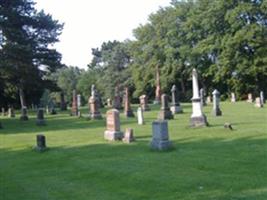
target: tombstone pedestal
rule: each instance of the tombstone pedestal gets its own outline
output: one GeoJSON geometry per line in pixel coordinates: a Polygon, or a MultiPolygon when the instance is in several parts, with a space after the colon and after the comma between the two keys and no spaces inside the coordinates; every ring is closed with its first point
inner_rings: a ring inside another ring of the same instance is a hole
{"type": "Polygon", "coordinates": [[[106,130],[104,133],[104,139],[111,141],[120,140],[122,140],[123,136],[123,132],[119,131],[112,131],[106,130]]]}
{"type": "Polygon", "coordinates": [[[208,125],[206,116],[205,115],[201,115],[203,116],[191,117],[190,122],[191,126],[194,127],[199,127],[206,126],[208,125]]]}
{"type": "Polygon", "coordinates": [[[99,112],[97,102],[95,98],[94,97],[90,97],[89,101],[90,111],[90,118],[93,119],[102,119],[101,113],[99,112]]]}
{"type": "Polygon", "coordinates": [[[183,113],[183,111],[181,107],[182,106],[171,106],[170,109],[172,113],[172,114],[183,113]]]}
{"type": "Polygon", "coordinates": [[[221,116],[222,114],[221,110],[219,109],[221,108],[215,108],[215,110],[214,108],[212,112],[214,116],[221,116]]]}
{"type": "Polygon", "coordinates": [[[44,135],[39,134],[39,136],[38,134],[36,138],[37,146],[36,145],[35,150],[41,152],[46,150],[47,149],[46,144],[46,140],[44,135]]]}
{"type": "Polygon", "coordinates": [[[106,121],[107,129],[104,133],[104,139],[111,141],[117,140],[121,140],[123,137],[123,132],[120,131],[120,124],[119,111],[115,109],[110,109],[112,110],[107,111],[106,117],[107,117],[106,121]]]}

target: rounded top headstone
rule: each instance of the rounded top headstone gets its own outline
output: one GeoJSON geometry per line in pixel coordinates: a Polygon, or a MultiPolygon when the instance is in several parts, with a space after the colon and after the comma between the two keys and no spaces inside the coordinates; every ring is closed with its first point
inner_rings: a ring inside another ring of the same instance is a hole
{"type": "Polygon", "coordinates": [[[173,85],[171,91],[171,92],[175,92],[177,90],[175,85],[173,85]]]}
{"type": "Polygon", "coordinates": [[[216,89],[212,92],[213,95],[217,95],[221,93],[216,89]]]}

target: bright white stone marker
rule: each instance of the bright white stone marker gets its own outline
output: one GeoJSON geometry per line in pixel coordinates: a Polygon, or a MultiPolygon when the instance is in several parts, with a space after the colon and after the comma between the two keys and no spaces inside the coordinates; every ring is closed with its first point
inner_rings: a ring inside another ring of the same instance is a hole
{"type": "Polygon", "coordinates": [[[216,89],[215,89],[212,94],[213,94],[213,114],[216,116],[221,116],[222,114],[222,112],[221,112],[219,104],[220,104],[220,94],[218,90],[216,89]]]}
{"type": "Polygon", "coordinates": [[[202,107],[200,98],[199,91],[198,80],[197,73],[196,69],[193,69],[192,74],[193,95],[192,100],[192,113],[190,122],[192,127],[206,126],[208,125],[206,116],[204,115],[202,111],[202,107]]]}
{"type": "Polygon", "coordinates": [[[139,125],[143,125],[144,123],[143,111],[141,107],[140,106],[137,110],[138,123],[139,125]]]}

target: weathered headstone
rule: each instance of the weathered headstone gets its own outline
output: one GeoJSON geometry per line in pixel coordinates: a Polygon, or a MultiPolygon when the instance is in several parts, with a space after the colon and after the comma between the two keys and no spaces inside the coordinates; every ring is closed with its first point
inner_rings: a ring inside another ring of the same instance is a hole
{"type": "Polygon", "coordinates": [[[262,108],[263,106],[263,102],[262,102],[260,97],[257,97],[255,100],[255,107],[262,108]]]}
{"type": "Polygon", "coordinates": [[[170,108],[173,115],[177,113],[182,113],[183,111],[180,104],[178,94],[177,89],[175,85],[173,85],[171,91],[172,95],[172,99],[171,108],[170,108]]]}
{"type": "Polygon", "coordinates": [[[106,116],[106,123],[107,129],[104,133],[104,138],[110,141],[119,140],[121,140],[123,137],[123,132],[120,131],[120,122],[119,111],[115,109],[110,109],[112,110],[107,111],[106,116]]]}
{"type": "Polygon", "coordinates": [[[73,96],[72,107],[72,111],[71,112],[72,116],[78,116],[78,112],[77,97],[76,90],[73,90],[73,96]]]}
{"type": "Polygon", "coordinates": [[[134,117],[133,111],[132,111],[129,98],[129,91],[127,86],[125,89],[124,104],[124,113],[126,117],[134,117]]]}
{"type": "Polygon", "coordinates": [[[159,121],[154,121],[152,124],[152,132],[153,130],[152,140],[150,144],[150,146],[152,149],[159,150],[166,150],[170,149],[172,145],[170,141],[169,142],[168,126],[168,122],[166,121],[157,120],[159,121]]]}
{"type": "Polygon", "coordinates": [[[264,93],[263,91],[260,91],[260,98],[263,104],[265,104],[265,100],[264,93]]]}
{"type": "Polygon", "coordinates": [[[162,103],[161,109],[158,116],[158,119],[163,120],[173,119],[173,115],[171,111],[170,110],[168,103],[168,96],[166,94],[162,94],[161,99],[161,105],[162,103]]]}
{"type": "Polygon", "coordinates": [[[81,106],[81,95],[79,93],[77,96],[77,105],[79,109],[81,106]]]}
{"type": "Polygon", "coordinates": [[[216,89],[215,89],[212,94],[213,94],[213,115],[216,116],[221,116],[222,114],[221,110],[220,109],[220,94],[218,90],[216,89]]]}
{"type": "Polygon", "coordinates": [[[253,98],[251,93],[249,93],[248,96],[247,102],[252,103],[253,102],[253,98]]]}
{"type": "Polygon", "coordinates": [[[13,107],[9,107],[8,110],[8,117],[10,118],[14,118],[15,117],[15,113],[13,107]]]}
{"type": "Polygon", "coordinates": [[[200,96],[201,104],[202,106],[206,106],[207,104],[205,100],[205,92],[203,88],[201,88],[200,91],[200,96]]]}
{"type": "Polygon", "coordinates": [[[138,107],[137,112],[138,123],[139,125],[143,125],[144,123],[143,111],[141,107],[138,107]]]}
{"type": "Polygon", "coordinates": [[[67,110],[67,105],[65,101],[64,93],[62,91],[60,94],[60,107],[61,111],[63,111],[67,110]]]}
{"type": "Polygon", "coordinates": [[[146,95],[142,95],[139,97],[140,103],[140,105],[143,111],[149,111],[150,109],[148,105],[148,99],[146,95]]]}
{"type": "Polygon", "coordinates": [[[44,117],[44,109],[43,108],[39,108],[37,112],[37,114],[36,125],[37,125],[41,126],[46,124],[44,117]]]}
{"type": "Polygon", "coordinates": [[[5,108],[3,106],[1,109],[1,114],[4,118],[5,114],[5,108]]]}
{"type": "Polygon", "coordinates": [[[133,129],[129,128],[127,128],[124,135],[123,142],[128,143],[130,143],[134,141],[135,140],[134,137],[133,133],[133,129]]]}
{"type": "Polygon", "coordinates": [[[113,107],[118,110],[122,109],[121,100],[121,98],[119,94],[119,86],[116,86],[115,89],[115,94],[113,103],[113,107]]]}
{"type": "Polygon", "coordinates": [[[206,101],[207,103],[211,103],[212,101],[211,96],[207,96],[207,100],[206,101]]]}
{"type": "Polygon", "coordinates": [[[112,107],[112,101],[109,97],[107,100],[107,107],[110,108],[112,107]]]}
{"type": "Polygon", "coordinates": [[[23,107],[21,110],[21,114],[20,119],[22,121],[27,121],[28,119],[27,111],[27,107],[23,107]]]}
{"type": "Polygon", "coordinates": [[[207,119],[202,110],[202,107],[199,94],[198,79],[197,73],[196,69],[193,69],[192,76],[193,93],[192,102],[192,109],[193,113],[192,113],[190,122],[192,127],[207,126],[208,124],[207,119]]]}
{"type": "Polygon", "coordinates": [[[156,84],[155,97],[154,104],[160,104],[161,98],[161,94],[160,79],[160,75],[158,65],[156,68],[156,84]]]}
{"type": "Polygon", "coordinates": [[[46,150],[47,149],[46,144],[46,139],[44,135],[40,134],[39,133],[36,137],[36,140],[37,144],[35,148],[37,151],[41,152],[46,150]]]}
{"type": "Polygon", "coordinates": [[[236,98],[235,93],[232,92],[231,95],[231,102],[234,102],[232,103],[236,102],[236,98]]]}
{"type": "MultiPolygon", "coordinates": [[[[93,119],[102,119],[101,113],[100,113],[97,101],[94,90],[91,90],[91,96],[88,101],[90,113],[90,118],[93,119]]],[[[93,86],[92,87],[93,89],[93,86]]]]}

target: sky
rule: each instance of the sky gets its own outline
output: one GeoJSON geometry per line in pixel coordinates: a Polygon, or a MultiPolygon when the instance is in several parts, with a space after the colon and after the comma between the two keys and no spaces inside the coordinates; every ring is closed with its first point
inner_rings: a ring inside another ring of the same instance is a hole
{"type": "Polygon", "coordinates": [[[132,30],[136,28],[141,24],[145,24],[147,21],[150,14],[157,11],[161,7],[169,6],[171,0],[36,0],[36,8],[39,10],[43,9],[47,13],[51,14],[55,20],[59,20],[60,23],[65,23],[64,28],[60,38],[60,42],[55,45],[55,47],[62,55],[62,62],[67,65],[76,66],[82,68],[86,68],[87,64],[89,64],[92,58],[91,49],[94,48],[100,47],[102,43],[111,40],[123,41],[126,39],[133,39],[132,30]]]}

